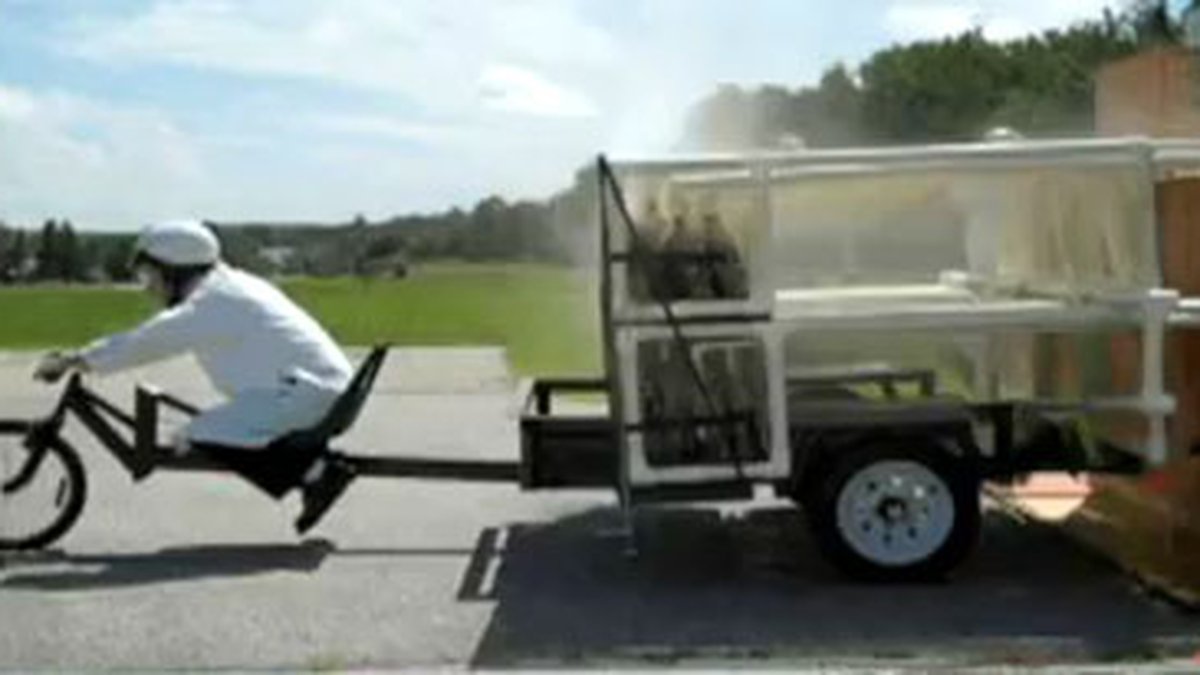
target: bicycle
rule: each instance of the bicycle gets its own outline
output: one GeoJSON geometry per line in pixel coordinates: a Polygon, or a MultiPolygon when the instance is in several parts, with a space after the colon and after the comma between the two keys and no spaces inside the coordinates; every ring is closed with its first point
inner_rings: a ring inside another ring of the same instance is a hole
{"type": "MultiPolygon", "coordinates": [[[[88,497],[87,471],[78,451],[63,436],[62,429],[68,415],[73,415],[99,444],[117,459],[137,483],[158,470],[233,472],[228,459],[238,453],[255,453],[263,451],[199,443],[181,456],[158,439],[160,412],[164,407],[189,415],[198,415],[198,408],[156,388],[138,384],[135,390],[134,411],[131,415],[90,389],[80,373],[71,374],[50,415],[34,420],[0,420],[0,550],[24,550],[44,548],[68,533],[81,517],[88,497]]],[[[330,449],[330,442],[348,431],[360,415],[389,348],[385,344],[372,349],[354,375],[348,387],[316,426],[288,433],[266,447],[310,454],[333,453],[352,465],[360,477],[422,478],[479,481],[518,482],[520,470],[517,462],[480,460],[444,460],[400,456],[352,455],[330,449]]]]}

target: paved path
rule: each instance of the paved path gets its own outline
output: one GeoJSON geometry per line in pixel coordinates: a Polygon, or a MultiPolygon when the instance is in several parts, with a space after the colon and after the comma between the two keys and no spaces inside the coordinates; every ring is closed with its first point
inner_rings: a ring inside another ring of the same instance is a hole
{"type": "MultiPolygon", "coordinates": [[[[0,668],[329,667],[747,664],[752,665],[1054,663],[1190,655],[1200,648],[1200,620],[1143,597],[1122,579],[1042,526],[1024,526],[999,511],[989,511],[983,546],[953,584],[896,588],[847,584],[825,567],[812,548],[797,514],[783,502],[764,501],[756,511],[703,507],[647,511],[638,520],[640,559],[625,558],[610,495],[594,492],[524,495],[511,486],[362,480],[309,539],[298,541],[290,530],[296,503],[273,504],[233,479],[212,475],[156,475],[137,486],[74,429],[92,479],[92,496],[82,521],[55,552],[0,560],[0,668]]],[[[350,449],[458,457],[516,458],[517,446],[515,386],[497,349],[396,350],[360,425],[344,442],[350,449]]],[[[35,413],[48,407],[54,393],[28,382],[31,355],[0,354],[0,417],[35,413]]],[[[182,361],[136,374],[200,402],[214,398],[190,363],[182,361]]],[[[119,400],[127,400],[131,377],[102,383],[119,400]]]]}

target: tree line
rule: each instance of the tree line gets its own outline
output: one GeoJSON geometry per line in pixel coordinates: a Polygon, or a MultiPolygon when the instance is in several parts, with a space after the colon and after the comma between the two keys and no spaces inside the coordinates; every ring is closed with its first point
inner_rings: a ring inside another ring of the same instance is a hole
{"type": "Polygon", "coordinates": [[[0,283],[31,282],[87,283],[101,281],[128,281],[131,277],[130,262],[134,239],[133,235],[86,233],[78,233],[69,220],[50,219],[44,222],[39,231],[11,227],[0,221],[0,283]]]}
{"type": "Polygon", "coordinates": [[[775,84],[750,90],[733,84],[721,87],[692,107],[680,146],[696,150],[730,150],[800,145],[820,147],[978,140],[989,128],[1008,127],[1030,137],[1091,135],[1093,129],[1094,75],[1102,65],[1156,45],[1179,43],[1183,32],[1178,20],[1168,11],[1165,2],[1144,0],[1132,3],[1119,13],[1107,10],[1099,18],[1013,40],[992,42],[978,28],[953,37],[893,46],[874,53],[855,69],[839,63],[825,71],[816,86],[791,89],[775,84]]]}
{"type": "MultiPolygon", "coordinates": [[[[1015,40],[992,42],[978,29],[945,39],[897,45],[878,51],[854,69],[841,63],[828,69],[815,86],[792,89],[777,84],[749,90],[736,85],[723,86],[693,106],[682,133],[681,148],[739,150],[801,143],[812,147],[970,140],[992,127],[1007,126],[1029,136],[1091,134],[1095,72],[1105,63],[1157,45],[1179,43],[1183,29],[1160,0],[1137,0],[1120,13],[1106,11],[1097,19],[1015,40]]],[[[509,202],[493,195],[468,210],[453,208],[438,213],[402,215],[372,222],[361,216],[336,224],[262,223],[213,223],[233,264],[260,272],[313,275],[404,275],[411,264],[431,260],[573,262],[572,255],[590,242],[586,206],[566,192],[551,200],[509,202]]],[[[128,280],[133,235],[78,233],[68,220],[49,220],[38,228],[12,228],[0,223],[0,282],[31,281],[87,282],[128,280]]]]}
{"type": "MultiPolygon", "coordinates": [[[[510,203],[494,195],[481,201],[470,211],[454,208],[434,214],[397,216],[373,222],[360,215],[342,224],[262,223],[209,223],[219,236],[226,259],[237,266],[263,273],[320,276],[404,276],[412,264],[433,260],[570,262],[562,230],[556,226],[550,202],[525,200],[510,203]]],[[[35,282],[89,283],[129,281],[134,234],[79,233],[69,220],[50,219],[38,229],[18,228],[0,223],[0,283],[35,282]]]]}
{"type": "Polygon", "coordinates": [[[470,211],[454,207],[438,213],[396,216],[372,222],[360,215],[346,223],[330,225],[228,223],[215,225],[230,260],[245,268],[317,276],[353,275],[364,276],[403,276],[412,264],[438,260],[489,261],[570,262],[568,247],[560,224],[554,216],[551,202],[527,200],[508,202],[495,195],[479,201],[470,211]]]}

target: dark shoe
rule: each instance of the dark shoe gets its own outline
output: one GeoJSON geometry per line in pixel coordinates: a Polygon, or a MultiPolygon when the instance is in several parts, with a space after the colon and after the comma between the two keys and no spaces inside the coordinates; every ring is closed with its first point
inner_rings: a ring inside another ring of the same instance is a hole
{"type": "Polygon", "coordinates": [[[303,510],[295,522],[296,532],[303,534],[317,524],[357,475],[355,469],[344,462],[334,459],[328,459],[323,475],[313,484],[302,486],[303,510]]]}

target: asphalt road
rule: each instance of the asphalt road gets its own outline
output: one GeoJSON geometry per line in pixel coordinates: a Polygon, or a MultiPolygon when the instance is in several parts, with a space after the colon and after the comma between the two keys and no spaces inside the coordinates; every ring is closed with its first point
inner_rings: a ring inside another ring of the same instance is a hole
{"type": "MultiPolygon", "coordinates": [[[[1145,596],[1114,571],[1042,526],[1022,524],[1001,510],[988,510],[982,547],[951,584],[898,587],[846,583],[820,560],[806,535],[801,517],[784,502],[764,500],[753,509],[708,506],[647,510],[637,517],[638,557],[628,558],[612,496],[601,492],[522,494],[514,486],[361,479],[311,537],[299,541],[290,530],[297,503],[273,504],[230,476],[158,474],[137,485],[73,427],[93,485],[82,522],[52,552],[0,558],[0,668],[271,668],[745,665],[753,667],[1103,663],[1117,669],[1142,658],[1187,659],[1200,649],[1200,620],[1145,596]]],[[[514,385],[499,351],[487,349],[394,351],[361,423],[342,444],[353,451],[453,457],[516,458],[518,445],[514,385]]],[[[48,407],[55,392],[29,382],[30,354],[0,354],[0,418],[37,414],[48,407]]],[[[98,384],[119,401],[127,401],[133,379],[150,380],[201,403],[214,395],[186,360],[98,384]]]]}

